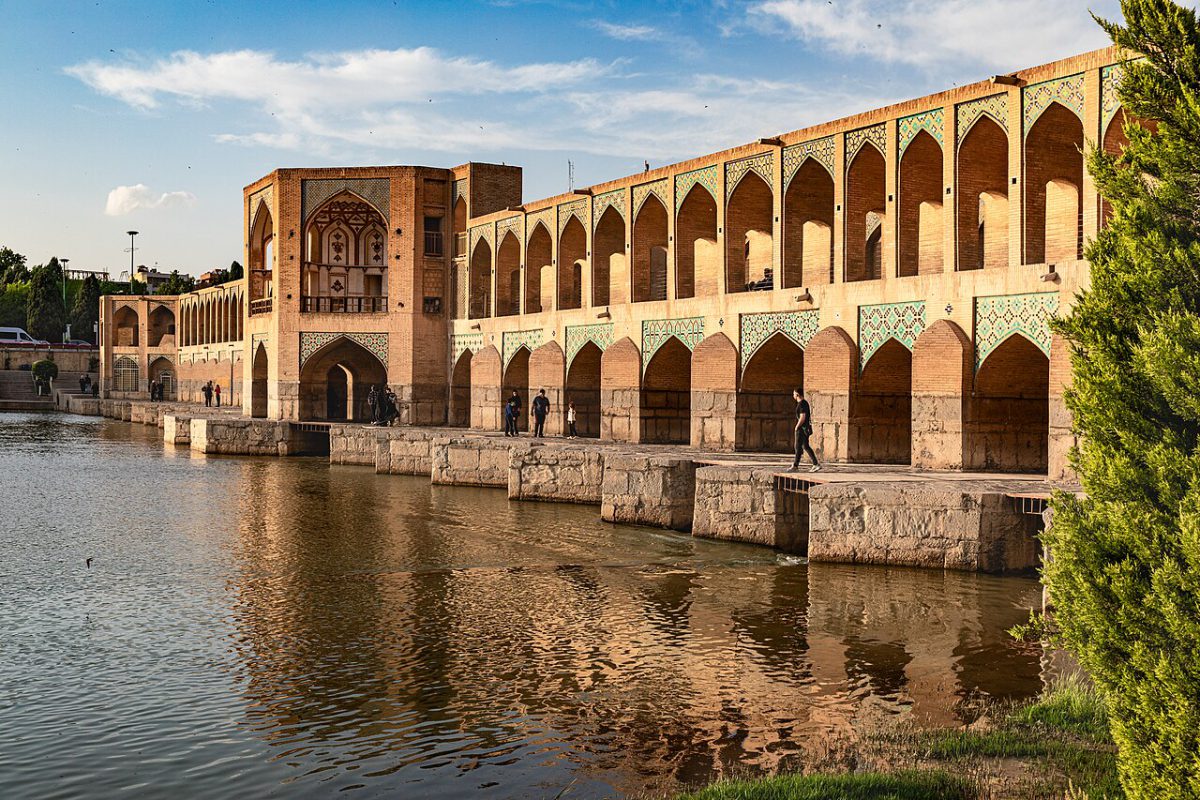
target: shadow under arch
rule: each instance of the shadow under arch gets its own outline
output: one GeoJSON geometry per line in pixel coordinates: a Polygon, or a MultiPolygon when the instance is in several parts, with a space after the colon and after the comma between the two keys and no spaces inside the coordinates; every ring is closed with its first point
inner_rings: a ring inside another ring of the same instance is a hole
{"type": "Polygon", "coordinates": [[[369,421],[372,413],[366,399],[372,386],[387,386],[386,368],[377,357],[361,345],[344,335],[325,345],[307,359],[300,371],[300,419],[331,421],[369,421]]]}

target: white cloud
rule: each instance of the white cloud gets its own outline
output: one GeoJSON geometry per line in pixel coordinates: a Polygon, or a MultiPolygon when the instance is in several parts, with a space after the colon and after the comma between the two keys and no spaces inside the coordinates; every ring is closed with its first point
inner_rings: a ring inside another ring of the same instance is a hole
{"type": "Polygon", "coordinates": [[[617,24],[597,19],[593,24],[595,28],[605,35],[611,38],[624,41],[653,41],[662,38],[662,33],[654,27],[645,25],[635,25],[617,24]]]}
{"type": "MultiPolygon", "coordinates": [[[[1107,45],[1108,39],[1089,14],[1089,4],[1080,0],[1006,0],[1002,2],[980,2],[976,0],[836,0],[766,0],[750,6],[749,13],[757,28],[784,33],[843,55],[926,67],[949,63],[1009,71],[1107,45]]],[[[1090,5],[1098,13],[1119,17],[1115,0],[1098,0],[1090,5]]]]}
{"type": "MultiPolygon", "coordinates": [[[[602,63],[593,59],[503,66],[489,61],[448,56],[426,47],[410,50],[345,52],[286,60],[267,52],[243,51],[207,54],[183,52],[145,63],[90,61],[67,70],[97,91],[139,109],[165,115],[175,103],[192,109],[221,105],[211,117],[226,127],[235,119],[241,130],[217,129],[210,134],[220,143],[292,151],[334,159],[356,160],[421,150],[481,157],[521,150],[561,151],[660,160],[691,156],[872,107],[882,98],[844,91],[835,87],[695,74],[665,78],[627,71],[625,62],[602,63]]],[[[619,26],[625,36],[659,35],[643,26],[619,26]]]]}
{"type": "Polygon", "coordinates": [[[109,216],[123,216],[140,209],[152,209],[193,204],[196,196],[186,191],[176,191],[157,194],[145,185],[140,183],[132,186],[119,186],[111,190],[108,195],[104,213],[109,216]]]}

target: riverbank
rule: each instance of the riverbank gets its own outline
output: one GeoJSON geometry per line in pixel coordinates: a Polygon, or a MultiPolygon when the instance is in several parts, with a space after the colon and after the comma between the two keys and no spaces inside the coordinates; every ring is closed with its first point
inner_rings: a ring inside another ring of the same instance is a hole
{"type": "Polygon", "coordinates": [[[675,800],[960,800],[1016,800],[1020,798],[1077,798],[1081,800],[1115,800],[1123,796],[1117,775],[1115,751],[1103,702],[1092,688],[1078,678],[1062,679],[1034,700],[1018,703],[984,703],[977,721],[962,728],[931,732],[900,728],[881,731],[855,745],[832,749],[828,764],[814,766],[812,774],[778,776],[759,780],[718,782],[697,791],[675,795],[675,800]]]}
{"type": "Polygon", "coordinates": [[[788,473],[789,457],[775,454],[711,453],[680,446],[618,444],[593,440],[507,438],[497,433],[445,428],[380,428],[357,424],[293,423],[243,417],[239,408],[217,409],[185,404],[119,400],[92,400],[67,396],[61,406],[75,413],[89,413],[162,427],[165,442],[208,454],[265,455],[327,454],[331,464],[369,467],[379,474],[420,475],[439,485],[500,488],[513,500],[597,504],[603,521],[686,531],[695,536],[764,545],[816,561],[909,566],[995,573],[1032,572],[1040,562],[1039,535],[1051,486],[1043,476],[919,471],[897,466],[829,464],[819,473],[788,473]]]}

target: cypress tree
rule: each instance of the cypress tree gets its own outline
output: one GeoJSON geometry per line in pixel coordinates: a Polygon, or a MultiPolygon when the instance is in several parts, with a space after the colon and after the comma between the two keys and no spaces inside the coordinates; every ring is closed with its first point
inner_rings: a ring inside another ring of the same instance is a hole
{"type": "Polygon", "coordinates": [[[35,267],[31,272],[29,296],[26,309],[26,328],[32,337],[55,343],[61,342],[66,322],[66,312],[63,297],[63,287],[64,273],[57,258],[51,258],[47,264],[35,267]]]}
{"type": "Polygon", "coordinates": [[[1071,312],[1055,326],[1070,342],[1073,380],[1067,399],[1081,443],[1073,456],[1085,496],[1057,495],[1047,542],[1052,554],[1044,573],[1063,637],[1102,692],[1108,704],[1122,782],[1130,799],[1200,798],[1200,387],[1200,27],[1195,13],[1165,0],[1122,0],[1125,25],[1098,20],[1119,47],[1145,58],[1126,63],[1119,94],[1126,112],[1158,126],[1127,124],[1128,148],[1112,157],[1093,147],[1088,154],[1088,167],[1115,214],[1087,250],[1093,277],[1071,312]]]}
{"type": "Polygon", "coordinates": [[[98,319],[99,307],[99,301],[101,294],[99,281],[95,275],[88,274],[85,278],[76,295],[71,317],[73,337],[95,342],[94,325],[98,319]]]}

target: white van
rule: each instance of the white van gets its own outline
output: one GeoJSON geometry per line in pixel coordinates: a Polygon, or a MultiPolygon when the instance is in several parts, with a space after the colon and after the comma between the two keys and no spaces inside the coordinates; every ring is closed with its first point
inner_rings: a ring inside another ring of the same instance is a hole
{"type": "Polygon", "coordinates": [[[25,330],[13,327],[0,327],[0,346],[15,345],[36,346],[45,346],[49,344],[48,342],[31,337],[25,330]]]}

